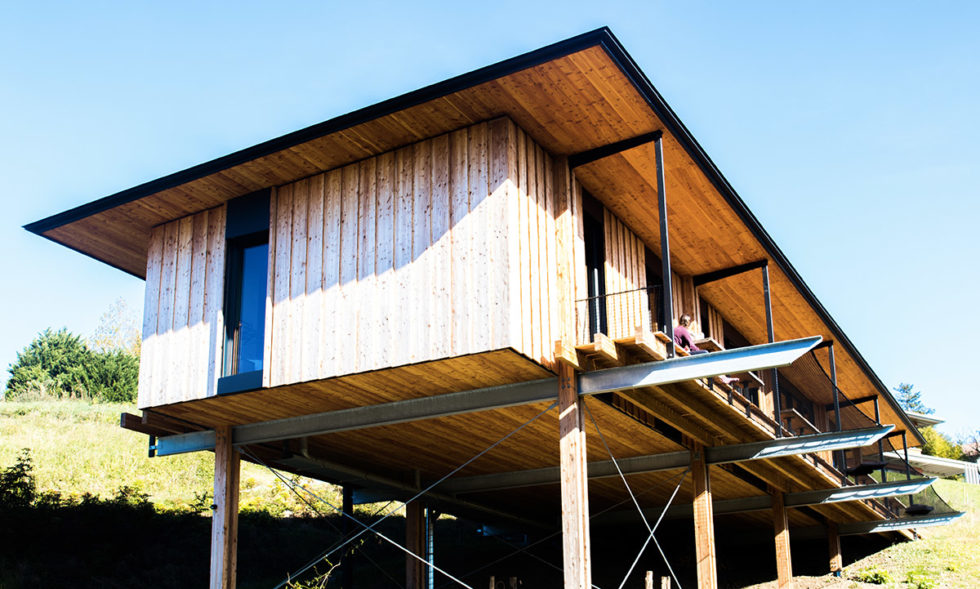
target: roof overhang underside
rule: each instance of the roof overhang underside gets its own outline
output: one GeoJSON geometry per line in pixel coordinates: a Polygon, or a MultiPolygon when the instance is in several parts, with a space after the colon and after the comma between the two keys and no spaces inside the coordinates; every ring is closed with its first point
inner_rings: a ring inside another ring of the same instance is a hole
{"type": "MultiPolygon", "coordinates": [[[[876,392],[886,399],[881,420],[912,432],[910,442],[921,441],[920,436],[883,385],[746,206],[609,30],[603,28],[330,120],[138,186],[27,225],[26,229],[139,277],[145,275],[148,235],[153,226],[219,205],[249,192],[290,182],[494,117],[509,116],[544,148],[557,155],[573,155],[662,129],[672,264],[678,272],[696,275],[763,259],[770,260],[774,320],[779,340],[815,335],[837,342],[838,379],[842,389],[857,394],[876,392]]],[[[641,145],[576,168],[577,178],[659,255],[656,168],[651,145],[641,145]]],[[[758,272],[751,272],[702,286],[698,291],[752,342],[766,342],[762,287],[758,272]]]]}

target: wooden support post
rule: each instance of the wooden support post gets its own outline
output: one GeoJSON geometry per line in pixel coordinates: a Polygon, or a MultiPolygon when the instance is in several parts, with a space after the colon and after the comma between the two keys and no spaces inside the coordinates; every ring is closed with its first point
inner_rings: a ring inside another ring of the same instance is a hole
{"type": "Polygon", "coordinates": [[[588,483],[586,461],[586,440],[584,424],[584,408],[579,397],[574,370],[563,363],[559,363],[560,456],[564,585],[565,589],[587,589],[591,587],[590,532],[589,528],[588,483]]]}
{"type": "Polygon", "coordinates": [[[773,518],[777,573],[777,589],[792,588],[792,573],[788,513],[785,506],[784,494],[780,491],[772,490],[772,512],[773,518]]]}
{"type": "Polygon", "coordinates": [[[406,548],[414,554],[418,555],[422,560],[406,555],[406,589],[423,589],[425,585],[425,566],[423,562],[425,558],[425,526],[423,514],[424,505],[418,500],[406,503],[406,548]]]}
{"type": "Polygon", "coordinates": [[[233,589],[236,585],[240,457],[232,442],[230,426],[216,428],[215,446],[214,499],[212,525],[210,583],[211,589],[233,589]]]}
{"type": "Polygon", "coordinates": [[[693,478],[694,494],[693,507],[697,569],[698,587],[702,589],[713,589],[717,587],[717,577],[713,520],[713,510],[708,465],[705,459],[704,446],[696,443],[691,453],[691,469],[693,478]]]}
{"type": "Polygon", "coordinates": [[[830,572],[836,576],[840,576],[843,570],[842,555],[839,533],[837,523],[828,521],[828,536],[829,564],[830,572]]]}
{"type": "Polygon", "coordinates": [[[654,576],[652,571],[646,571],[645,578],[645,586],[644,584],[645,589],[654,589],[654,576]]]}

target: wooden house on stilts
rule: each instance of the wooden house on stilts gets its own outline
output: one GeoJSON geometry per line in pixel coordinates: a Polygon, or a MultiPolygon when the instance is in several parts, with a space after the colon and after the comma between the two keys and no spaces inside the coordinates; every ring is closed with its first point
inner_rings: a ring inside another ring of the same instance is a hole
{"type": "Polygon", "coordinates": [[[27,229],[146,280],[138,415],[122,415],[122,426],[148,434],[156,456],[207,450],[216,452],[211,587],[235,587],[238,477],[240,457],[376,495],[408,500],[406,538],[408,587],[421,587],[427,574],[425,507],[511,526],[561,526],[565,588],[588,588],[603,565],[590,559],[590,527],[642,525],[637,508],[652,522],[664,513],[693,521],[697,585],[716,587],[715,520],[721,513],[747,528],[761,526],[773,534],[780,587],[791,583],[790,535],[827,535],[830,568],[841,569],[840,535],[882,533],[911,537],[915,527],[947,522],[957,514],[909,510],[910,498],[933,482],[879,462],[883,450],[922,442],[912,423],[743,202],[611,32],[600,29],[289,134],[30,224],[27,229]],[[675,343],[674,329],[683,318],[702,355],[675,343]],[[629,503],[629,485],[657,490],[629,503]]]}

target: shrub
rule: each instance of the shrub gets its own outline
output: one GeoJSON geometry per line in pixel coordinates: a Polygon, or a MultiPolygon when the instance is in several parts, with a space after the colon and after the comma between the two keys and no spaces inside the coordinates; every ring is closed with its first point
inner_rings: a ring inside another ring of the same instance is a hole
{"type": "Polygon", "coordinates": [[[862,582],[881,585],[891,583],[892,579],[888,572],[882,569],[876,567],[872,567],[858,572],[855,577],[855,580],[862,582]]]}
{"type": "Polygon", "coordinates": [[[31,506],[37,497],[36,484],[33,474],[33,465],[30,450],[25,448],[21,452],[17,459],[15,464],[0,471],[0,510],[11,508],[19,508],[31,506]]]}
{"type": "Polygon", "coordinates": [[[936,589],[937,585],[936,581],[925,573],[920,571],[908,571],[906,579],[906,583],[913,589],[936,589]]]}

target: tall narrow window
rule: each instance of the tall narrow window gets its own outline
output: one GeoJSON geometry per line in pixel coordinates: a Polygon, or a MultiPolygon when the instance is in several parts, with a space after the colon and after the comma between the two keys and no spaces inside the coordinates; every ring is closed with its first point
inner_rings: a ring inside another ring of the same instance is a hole
{"type": "Polygon", "coordinates": [[[587,194],[583,194],[583,221],[585,258],[587,274],[589,330],[589,341],[595,333],[607,333],[605,273],[604,274],[605,252],[603,217],[603,207],[595,198],[587,194]]]}
{"type": "Polygon", "coordinates": [[[262,191],[231,200],[227,208],[226,241],[226,274],[224,311],[225,327],[222,368],[217,393],[224,394],[261,388],[265,340],[265,321],[269,255],[268,231],[270,219],[269,191],[262,191]]]}
{"type": "Polygon", "coordinates": [[[268,259],[268,235],[259,235],[252,238],[230,242],[228,247],[229,279],[226,312],[226,335],[224,376],[263,370],[265,305],[267,289],[268,259]]]}

